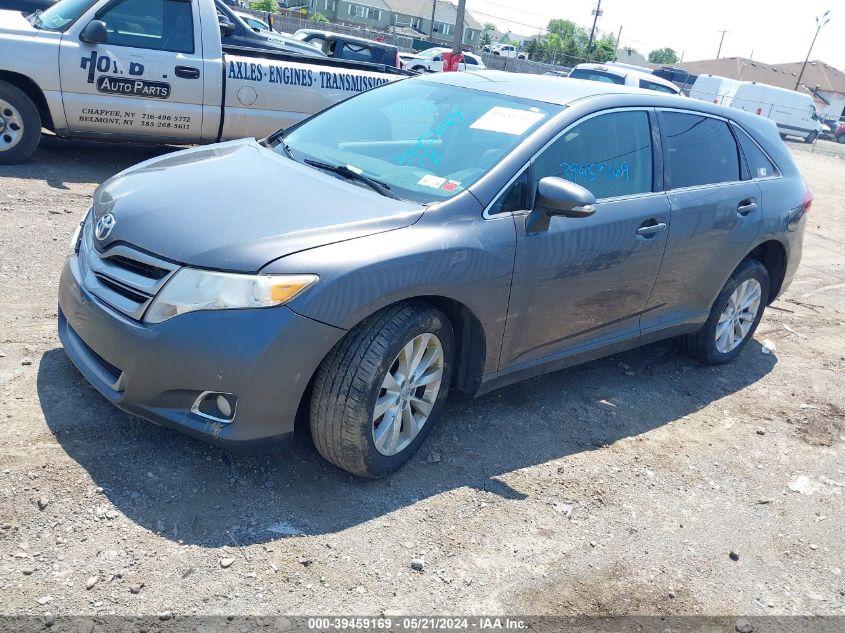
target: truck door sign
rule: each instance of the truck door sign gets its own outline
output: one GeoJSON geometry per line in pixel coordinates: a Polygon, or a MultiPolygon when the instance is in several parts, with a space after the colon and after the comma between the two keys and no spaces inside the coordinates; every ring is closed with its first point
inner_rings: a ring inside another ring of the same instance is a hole
{"type": "Polygon", "coordinates": [[[81,57],[80,68],[88,72],[87,83],[94,83],[96,78],[96,90],[101,93],[162,99],[169,99],[171,92],[171,84],[164,82],[144,80],[136,78],[143,75],[145,70],[144,65],[133,61],[129,62],[127,74],[134,78],[123,77],[123,71],[118,67],[118,62],[107,55],[101,55],[96,51],[92,51],[89,56],[81,57]],[[96,77],[96,72],[113,74],[102,74],[96,77]]]}

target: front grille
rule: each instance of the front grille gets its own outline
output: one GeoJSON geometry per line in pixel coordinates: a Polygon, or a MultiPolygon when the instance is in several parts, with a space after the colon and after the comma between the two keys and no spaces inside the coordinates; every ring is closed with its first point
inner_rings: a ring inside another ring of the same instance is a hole
{"type": "Polygon", "coordinates": [[[152,299],[178,269],[178,265],[137,250],[125,244],[117,244],[100,253],[94,247],[92,222],[90,217],[84,228],[79,253],[79,263],[84,285],[91,293],[116,310],[136,320],[140,320],[152,299]]]}

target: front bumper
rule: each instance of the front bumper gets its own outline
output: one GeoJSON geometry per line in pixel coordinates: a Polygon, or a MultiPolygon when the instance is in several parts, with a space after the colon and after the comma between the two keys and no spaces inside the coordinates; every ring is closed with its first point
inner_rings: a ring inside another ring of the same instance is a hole
{"type": "Polygon", "coordinates": [[[155,325],[144,324],[125,317],[97,299],[82,286],[78,258],[69,256],[60,280],[58,324],[60,338],[68,356],[87,379],[105,398],[132,415],[222,445],[257,443],[292,433],[298,407],[310,380],[323,358],[346,331],[301,316],[285,307],[243,310],[201,311],[185,314],[155,325]],[[190,409],[200,394],[206,391],[234,394],[238,398],[234,419],[228,424],[214,423],[190,409]]]}

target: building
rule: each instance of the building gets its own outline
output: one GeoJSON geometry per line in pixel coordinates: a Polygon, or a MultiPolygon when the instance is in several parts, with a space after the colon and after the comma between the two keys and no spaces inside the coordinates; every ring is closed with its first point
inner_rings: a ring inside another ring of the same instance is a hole
{"type": "MultiPolygon", "coordinates": [[[[772,65],[741,57],[727,57],[716,59],[686,62],[673,64],[672,67],[685,69],[694,75],[711,74],[738,80],[757,82],[794,90],[803,62],[772,65]]],[[[845,115],[845,73],[818,60],[808,62],[799,90],[810,93],[814,98],[817,110],[820,114],[836,119],[845,115]]]]}
{"type": "MultiPolygon", "coordinates": [[[[457,13],[456,5],[445,0],[435,0],[433,29],[432,25],[432,0],[308,0],[311,13],[319,12],[333,22],[349,23],[375,29],[388,30],[395,27],[398,33],[413,37],[426,37],[430,35],[433,40],[449,44],[453,42],[457,13]]],[[[478,46],[483,26],[467,12],[464,21],[463,44],[473,47],[478,46]]]]}

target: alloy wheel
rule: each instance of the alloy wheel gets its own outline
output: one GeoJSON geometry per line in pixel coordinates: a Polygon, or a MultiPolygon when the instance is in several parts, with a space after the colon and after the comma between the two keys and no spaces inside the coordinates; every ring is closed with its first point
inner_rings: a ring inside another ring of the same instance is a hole
{"type": "Polygon", "coordinates": [[[11,104],[0,98],[0,152],[8,151],[17,145],[23,137],[24,128],[22,118],[20,114],[11,104]]]}
{"type": "Polygon", "coordinates": [[[741,344],[751,330],[760,308],[762,293],[761,284],[755,279],[747,279],[738,286],[731,295],[719,319],[715,332],[715,341],[717,350],[722,354],[726,354],[732,351],[741,344]]]}
{"type": "Polygon", "coordinates": [[[385,456],[396,455],[412,443],[428,420],[440,391],[443,374],[444,355],[442,343],[436,335],[424,332],[407,342],[393,361],[385,376],[377,398],[372,417],[372,432],[376,449],[385,456]]]}

